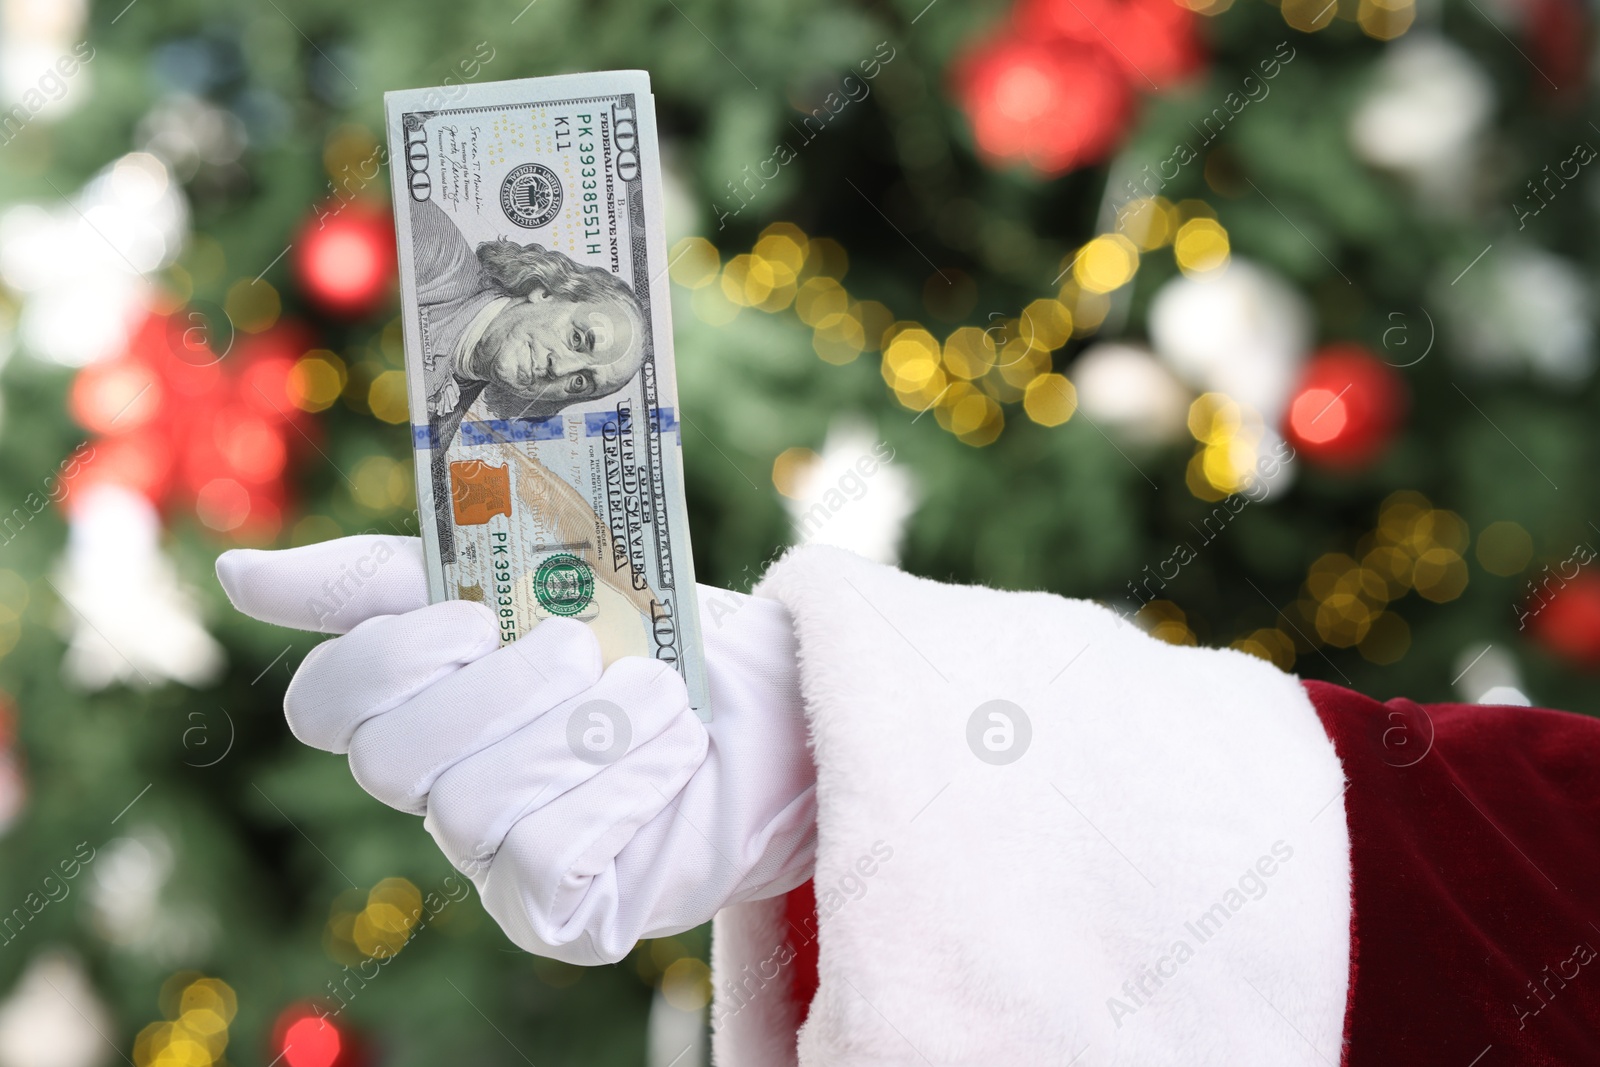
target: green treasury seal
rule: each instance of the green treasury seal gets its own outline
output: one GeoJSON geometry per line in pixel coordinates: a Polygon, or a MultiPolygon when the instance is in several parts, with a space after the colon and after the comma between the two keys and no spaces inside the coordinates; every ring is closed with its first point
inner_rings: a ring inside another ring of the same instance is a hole
{"type": "Polygon", "coordinates": [[[533,583],[535,596],[542,607],[557,616],[573,616],[585,609],[593,600],[595,581],[593,571],[587,562],[571,554],[563,553],[547,557],[537,569],[533,583]]]}

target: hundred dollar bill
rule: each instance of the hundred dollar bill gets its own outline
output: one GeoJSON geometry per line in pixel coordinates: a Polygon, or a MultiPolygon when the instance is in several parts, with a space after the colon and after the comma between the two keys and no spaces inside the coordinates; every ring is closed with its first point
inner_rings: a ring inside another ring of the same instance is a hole
{"type": "Polygon", "coordinates": [[[598,635],[606,663],[623,656],[650,656],[681,672],[698,714],[710,718],[682,475],[657,136],[647,73],[617,71],[471,85],[455,91],[447,107],[434,89],[390,92],[385,97],[399,251],[407,382],[430,599],[472,599],[495,609],[507,643],[550,618],[581,619],[598,635]]]}

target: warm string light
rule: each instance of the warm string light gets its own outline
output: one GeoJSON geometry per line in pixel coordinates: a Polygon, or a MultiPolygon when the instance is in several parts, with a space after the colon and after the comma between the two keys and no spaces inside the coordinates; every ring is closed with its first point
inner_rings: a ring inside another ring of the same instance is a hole
{"type": "Polygon", "coordinates": [[[175,974],[164,986],[161,998],[166,1019],[148,1024],[135,1038],[133,1054],[134,1067],[207,1067],[221,1060],[229,1039],[228,1029],[237,1011],[237,997],[231,987],[219,979],[187,973],[175,974]]]}
{"type": "Polygon", "coordinates": [[[1191,404],[1188,417],[1188,427],[1199,445],[1186,470],[1186,483],[1192,495],[1209,502],[1216,502],[1249,487],[1259,475],[1258,463],[1261,446],[1266,437],[1266,428],[1260,414],[1221,393],[1205,393],[1191,404]]]}
{"type": "Polygon", "coordinates": [[[1330,552],[1313,563],[1294,610],[1308,627],[1303,635],[1337,648],[1357,647],[1365,659],[1380,664],[1396,663],[1410,646],[1410,631],[1404,620],[1388,609],[1391,603],[1411,592],[1438,604],[1459,598],[1469,579],[1464,556],[1471,538],[1466,523],[1456,513],[1435,508],[1422,494],[1405,491],[1392,494],[1382,504],[1377,528],[1358,542],[1355,555],[1330,552]]]}
{"type": "Polygon", "coordinates": [[[1170,644],[1192,646],[1197,644],[1196,636],[1188,624],[1185,612],[1172,601],[1157,599],[1143,605],[1135,615],[1135,622],[1153,636],[1170,644]]]}
{"type": "Polygon", "coordinates": [[[303,353],[291,372],[288,384],[289,397],[294,407],[313,414],[325,411],[341,398],[350,409],[394,425],[405,424],[409,418],[408,401],[406,393],[401,319],[395,318],[388,323],[373,343],[342,356],[326,349],[312,349],[303,353]]]}
{"type": "Polygon", "coordinates": [[[634,955],[635,968],[641,980],[659,988],[669,1004],[683,1012],[700,1012],[709,1004],[712,996],[711,974],[709,966],[697,956],[679,938],[668,937],[642,942],[634,955]]]}
{"type": "MultiPolygon", "coordinates": [[[[709,325],[727,325],[746,307],[775,314],[791,308],[811,328],[818,357],[835,364],[850,363],[865,352],[881,352],[880,373],[898,401],[909,410],[931,411],[942,428],[974,447],[992,443],[1004,427],[1006,405],[1020,402],[1026,415],[1043,426],[1061,425],[1076,412],[1076,390],[1068,377],[1052,371],[1053,353],[1069,340],[1097,332],[1109,309],[1109,295],[1135,278],[1143,255],[1170,245],[1180,271],[1197,275],[1226,267],[1232,251],[1228,233],[1204,202],[1136,199],[1120,208],[1114,232],[1096,236],[1063,260],[1063,281],[1055,297],[1036,300],[1016,317],[986,329],[959,326],[941,341],[928,326],[912,320],[893,320],[884,305],[854,298],[842,283],[849,257],[835,241],[810,237],[791,223],[776,223],[763,230],[751,252],[722,263],[720,250],[702,237],[684,238],[671,250],[672,281],[691,290],[691,307],[709,325]]],[[[1378,528],[1361,543],[1361,559],[1333,552],[1313,563],[1295,610],[1303,626],[1258,628],[1231,644],[1289,670],[1298,654],[1319,647],[1357,648],[1372,663],[1394,663],[1410,648],[1409,627],[1388,605],[1410,592],[1440,603],[1458,597],[1466,585],[1467,526],[1457,515],[1435,508],[1417,493],[1396,493],[1383,503],[1378,528]]],[[[1269,432],[1259,413],[1222,394],[1208,392],[1191,405],[1188,424],[1198,446],[1185,475],[1193,495],[1213,503],[1249,487],[1269,432]]],[[[1193,644],[1197,639],[1181,607],[1158,599],[1141,607],[1137,618],[1150,633],[1174,644],[1193,644]]]]}
{"type": "MultiPolygon", "coordinates": [[[[405,383],[402,319],[393,318],[371,342],[348,349],[344,355],[320,348],[306,350],[291,367],[284,387],[288,397],[288,407],[311,414],[325,412],[341,401],[349,409],[395,425],[407,423],[409,414],[405,383]]],[[[346,484],[362,519],[389,516],[415,507],[415,476],[410,460],[397,460],[381,452],[365,455],[348,468],[346,484]]],[[[291,542],[300,545],[343,535],[340,523],[326,515],[312,515],[302,518],[291,531],[291,542]]]]}
{"type": "Polygon", "coordinates": [[[394,877],[381,880],[365,894],[355,891],[343,893],[333,904],[327,925],[325,942],[330,954],[339,962],[352,963],[368,959],[387,960],[398,954],[410,940],[423,914],[423,897],[417,887],[406,878],[394,877]]]}
{"type": "MultiPolygon", "coordinates": [[[[1283,612],[1284,626],[1260,628],[1234,640],[1230,646],[1271,661],[1284,670],[1292,669],[1296,656],[1323,647],[1356,648],[1366,660],[1383,666],[1399,661],[1410,648],[1410,628],[1391,606],[1410,592],[1440,604],[1460,597],[1469,582],[1465,554],[1472,539],[1466,522],[1456,513],[1437,508],[1419,492],[1402,491],[1391,494],[1380,507],[1378,525],[1358,542],[1353,553],[1325,553],[1311,564],[1297,601],[1283,612]]],[[[1525,564],[1524,533],[1512,524],[1495,524],[1480,535],[1479,556],[1495,560],[1494,573],[1509,573],[1519,561],[1525,564]]],[[[1195,637],[1182,610],[1169,601],[1152,601],[1142,607],[1136,618],[1152,635],[1176,644],[1195,644],[1195,637]]]]}
{"type": "MultiPolygon", "coordinates": [[[[813,350],[823,361],[842,366],[867,353],[881,353],[880,373],[903,408],[933,415],[935,423],[965,443],[979,447],[992,443],[1004,429],[1007,407],[1020,404],[1024,415],[1044,427],[1067,423],[1077,410],[1076,389],[1067,376],[1053,371],[1054,354],[1070,340],[1096,333],[1110,311],[1110,294],[1134,281],[1143,255],[1171,245],[1180,270],[1198,274],[1227,265],[1229,238],[1209,207],[1199,200],[1174,204],[1161,197],[1133,199],[1119,209],[1113,232],[1098,235],[1062,259],[1056,295],[1033,300],[1013,318],[996,318],[986,327],[962,326],[940,336],[920,321],[896,318],[881,302],[854,297],[842,282],[849,268],[848,252],[834,240],[810,236],[790,222],[766,226],[749,252],[735,254],[724,263],[721,250],[704,237],[684,237],[671,249],[669,273],[673,282],[689,290],[693,314],[711,326],[726,326],[746,308],[773,314],[790,310],[813,332],[813,350]]],[[[301,372],[306,406],[332,404],[343,369],[313,353],[322,362],[301,372]]]]}
{"type": "Polygon", "coordinates": [[[1381,41],[1388,41],[1400,37],[1410,29],[1416,18],[1416,0],[1343,0],[1281,0],[1281,14],[1289,26],[1303,33],[1314,33],[1327,28],[1337,19],[1356,22],[1365,35],[1381,41]]]}

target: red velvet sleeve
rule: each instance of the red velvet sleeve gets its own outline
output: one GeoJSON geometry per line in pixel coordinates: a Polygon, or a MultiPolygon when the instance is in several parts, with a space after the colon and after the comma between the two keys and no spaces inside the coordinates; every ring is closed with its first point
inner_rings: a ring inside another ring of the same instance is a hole
{"type": "Polygon", "coordinates": [[[1600,1065],[1600,719],[1530,708],[1378,701],[1322,682],[1305,686],[1344,766],[1352,874],[1351,987],[1347,1009],[1345,1065],[1358,1067],[1423,1064],[1488,1067],[1505,1064],[1600,1065]]]}
{"type": "Polygon", "coordinates": [[[809,880],[787,894],[784,900],[785,944],[794,958],[788,994],[792,1002],[797,1006],[796,1023],[797,1028],[805,1022],[810,1006],[819,986],[817,933],[819,923],[813,881],[809,880]]]}

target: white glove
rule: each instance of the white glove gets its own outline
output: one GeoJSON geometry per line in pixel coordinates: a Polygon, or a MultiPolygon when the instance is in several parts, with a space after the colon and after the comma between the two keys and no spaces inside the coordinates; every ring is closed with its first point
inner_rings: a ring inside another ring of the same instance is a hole
{"type": "Polygon", "coordinates": [[[815,846],[815,771],[807,748],[791,621],[778,602],[700,587],[713,722],[704,725],[689,707],[683,680],[663,663],[623,657],[602,673],[599,642],[581,622],[551,618],[513,644],[501,645],[496,615],[478,602],[449,601],[429,606],[419,541],[367,534],[284,551],[234,550],[218,558],[217,575],[236,608],[266,622],[345,635],[321,644],[301,664],[284,699],[289,725],[300,741],[348,757],[354,777],[373,797],[418,815],[448,858],[476,883],[485,906],[515,943],[532,952],[579,964],[615,963],[641,938],[670,935],[704,923],[727,904],[779,895],[810,878],[815,846]]]}

